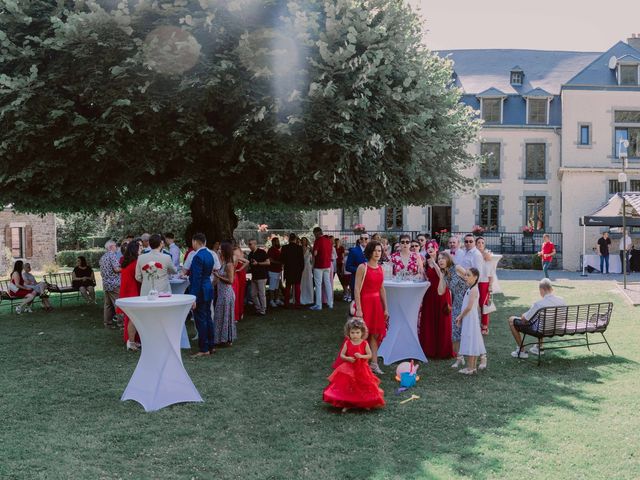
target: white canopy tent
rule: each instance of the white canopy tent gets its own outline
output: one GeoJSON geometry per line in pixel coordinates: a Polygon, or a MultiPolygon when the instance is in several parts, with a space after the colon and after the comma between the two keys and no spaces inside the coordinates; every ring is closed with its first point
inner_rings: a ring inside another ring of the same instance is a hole
{"type": "Polygon", "coordinates": [[[624,222],[627,228],[632,227],[640,227],[640,192],[624,192],[616,194],[594,212],[580,218],[580,225],[583,226],[583,267],[582,274],[586,275],[585,271],[586,267],[584,260],[586,253],[586,226],[599,227],[622,227],[624,222]],[[625,211],[624,220],[623,222],[623,207],[625,211]]]}

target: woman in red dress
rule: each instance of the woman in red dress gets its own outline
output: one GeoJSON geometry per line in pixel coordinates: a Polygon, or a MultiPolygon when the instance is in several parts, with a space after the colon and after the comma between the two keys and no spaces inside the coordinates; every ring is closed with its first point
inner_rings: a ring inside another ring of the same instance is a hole
{"type": "Polygon", "coordinates": [[[367,326],[370,337],[370,345],[372,353],[371,368],[373,372],[379,374],[383,374],[377,362],[378,347],[386,334],[387,327],[388,313],[386,294],[383,284],[384,278],[383,270],[379,265],[379,261],[382,255],[382,245],[376,241],[370,241],[365,248],[364,255],[368,262],[359,266],[356,272],[355,289],[356,317],[362,318],[367,326]]]}
{"type": "MultiPolygon", "coordinates": [[[[119,298],[135,297],[140,295],[141,284],[135,278],[135,273],[138,256],[142,250],[142,242],[129,242],[122,263],[120,293],[119,298]]],[[[125,313],[124,317],[124,339],[127,350],[137,351],[140,347],[139,340],[134,324],[129,319],[125,313]]],[[[118,313],[124,313],[118,308],[118,313]]]]}
{"type": "Polygon", "coordinates": [[[379,386],[381,381],[374,376],[367,364],[372,355],[369,345],[366,340],[367,336],[367,328],[365,323],[359,318],[354,317],[349,320],[345,326],[345,334],[347,338],[343,344],[338,358],[334,364],[334,371],[329,377],[330,384],[325,389],[323,393],[323,401],[337,407],[342,407],[344,412],[350,408],[378,408],[385,405],[383,390],[379,386]]]}
{"type": "Polygon", "coordinates": [[[249,264],[248,260],[245,259],[244,254],[239,246],[236,246],[234,250],[234,258],[235,272],[233,285],[232,287],[235,294],[235,321],[237,322],[243,318],[244,310],[244,301],[246,289],[246,268],[249,264]]]}
{"type": "Polygon", "coordinates": [[[439,266],[436,262],[438,247],[437,241],[430,241],[426,247],[427,252],[425,273],[430,285],[424,297],[421,312],[419,331],[419,340],[426,357],[434,359],[448,359],[454,357],[452,341],[451,298],[451,294],[443,278],[443,274],[439,266]]]}
{"type": "Polygon", "coordinates": [[[28,289],[24,283],[22,275],[24,264],[22,260],[17,260],[14,265],[10,278],[10,281],[14,288],[8,292],[10,297],[25,299],[20,305],[16,307],[16,314],[20,314],[24,311],[31,311],[31,305],[38,293],[33,290],[28,289]]]}

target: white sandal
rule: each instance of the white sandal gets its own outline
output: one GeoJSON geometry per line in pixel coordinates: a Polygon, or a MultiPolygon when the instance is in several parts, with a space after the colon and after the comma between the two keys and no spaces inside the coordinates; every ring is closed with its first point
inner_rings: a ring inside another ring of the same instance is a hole
{"type": "Polygon", "coordinates": [[[465,361],[464,356],[458,356],[455,363],[451,365],[451,368],[459,368],[464,366],[465,365],[465,361]]]}

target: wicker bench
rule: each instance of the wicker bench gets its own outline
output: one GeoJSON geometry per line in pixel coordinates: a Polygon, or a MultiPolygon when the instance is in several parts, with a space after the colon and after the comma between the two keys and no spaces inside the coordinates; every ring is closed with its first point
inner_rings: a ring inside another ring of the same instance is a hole
{"type": "Polygon", "coordinates": [[[48,292],[52,294],[54,293],[58,295],[60,307],[64,298],[75,298],[76,300],[80,300],[80,291],[72,286],[72,273],[55,273],[53,274],[45,274],[44,279],[47,284],[48,292]],[[67,295],[72,294],[74,295],[67,295]]]}
{"type": "Polygon", "coordinates": [[[590,345],[601,344],[606,344],[613,355],[614,354],[604,334],[610,322],[613,307],[613,303],[602,303],[540,308],[526,325],[516,325],[516,329],[523,334],[520,351],[526,346],[538,344],[541,339],[580,335],[584,335],[584,338],[563,338],[556,340],[545,340],[538,353],[538,366],[540,362],[541,351],[547,350],[585,346],[590,350],[590,345]],[[588,335],[596,333],[601,334],[603,341],[590,343],[588,335]],[[570,343],[569,345],[550,347],[545,346],[557,342],[570,343]],[[525,343],[525,339],[527,335],[537,338],[536,342],[525,343]]]}

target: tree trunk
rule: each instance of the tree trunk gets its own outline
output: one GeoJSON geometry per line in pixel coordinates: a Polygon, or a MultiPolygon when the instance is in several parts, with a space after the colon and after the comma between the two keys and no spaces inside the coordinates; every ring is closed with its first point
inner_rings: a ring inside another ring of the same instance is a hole
{"type": "Polygon", "coordinates": [[[191,236],[195,233],[204,233],[207,239],[208,246],[211,247],[215,241],[233,240],[233,232],[238,224],[238,219],[234,212],[230,199],[224,195],[217,195],[212,192],[200,192],[195,195],[190,205],[192,221],[186,230],[187,244],[191,245],[191,236]]]}

